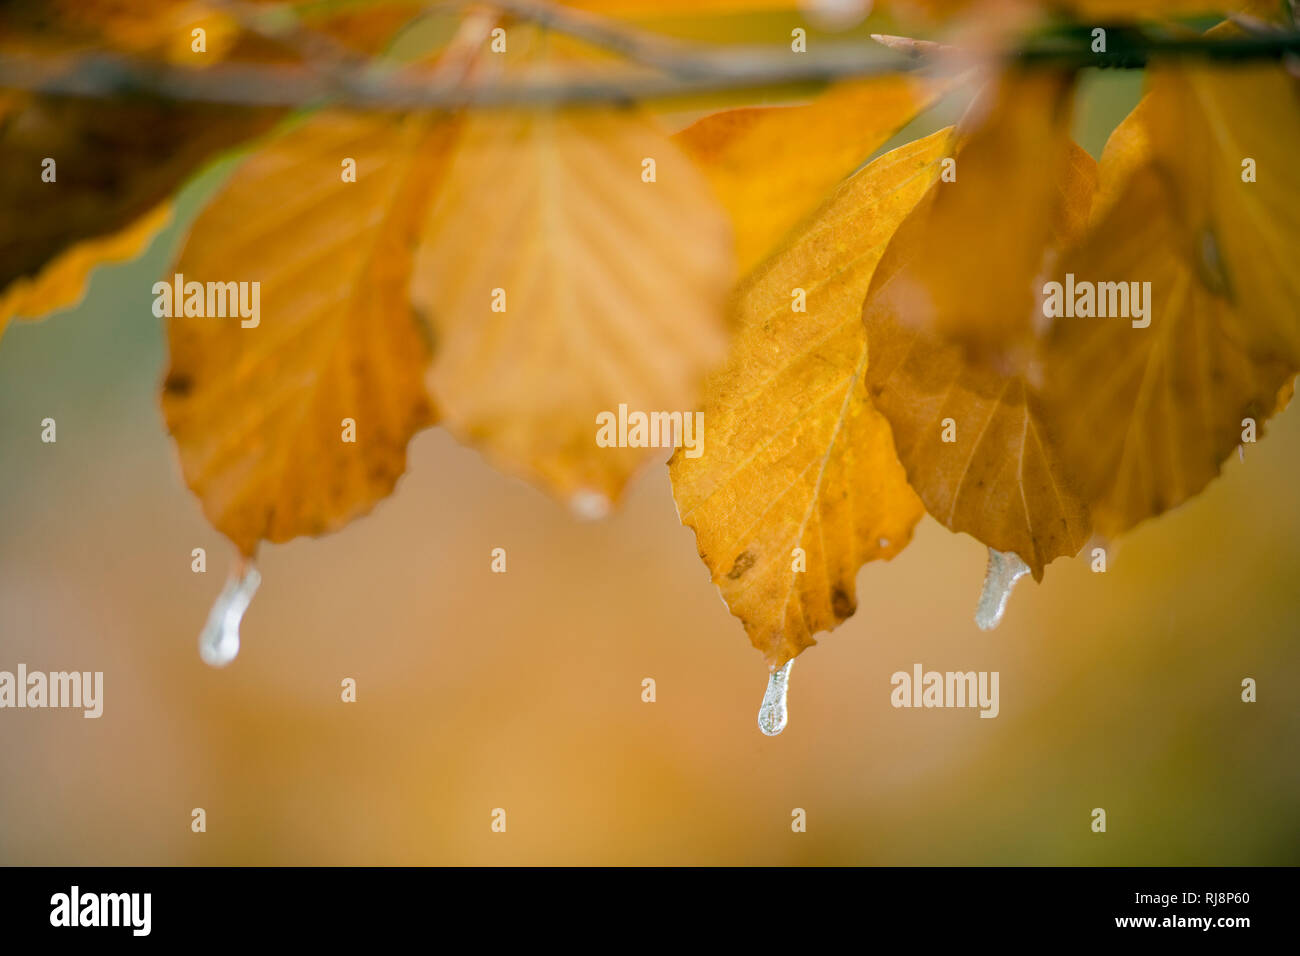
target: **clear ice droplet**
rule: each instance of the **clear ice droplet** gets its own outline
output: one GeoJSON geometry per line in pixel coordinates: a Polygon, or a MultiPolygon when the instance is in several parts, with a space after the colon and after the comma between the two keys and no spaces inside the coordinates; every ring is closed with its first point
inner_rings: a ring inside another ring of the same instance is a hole
{"type": "Polygon", "coordinates": [[[990,630],[998,626],[1002,618],[1013,587],[1020,578],[1029,573],[1030,569],[1015,552],[1001,552],[989,547],[989,557],[985,580],[975,615],[976,625],[983,630],[990,630]]]}
{"type": "Polygon", "coordinates": [[[199,649],[202,660],[212,667],[222,667],[234,660],[240,649],[240,622],[261,582],[260,574],[252,564],[248,564],[243,571],[232,575],[215,601],[199,638],[199,649]]]}
{"type": "Polygon", "coordinates": [[[793,659],[771,672],[758,717],[758,724],[763,735],[776,736],[784,730],[788,721],[787,695],[790,670],[793,663],[793,659]]]}

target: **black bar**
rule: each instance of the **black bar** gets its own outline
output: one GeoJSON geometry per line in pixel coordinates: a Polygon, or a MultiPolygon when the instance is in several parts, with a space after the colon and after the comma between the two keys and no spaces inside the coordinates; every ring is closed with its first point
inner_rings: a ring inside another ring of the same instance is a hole
{"type": "Polygon", "coordinates": [[[470,941],[512,930],[568,943],[588,940],[605,945],[642,936],[665,943],[704,931],[723,940],[735,935],[815,941],[842,930],[867,945],[904,930],[920,948],[948,939],[983,947],[992,942],[1130,938],[1139,943],[1174,944],[1212,940],[1217,947],[1251,939],[1277,938],[1293,929],[1298,874],[1295,868],[908,868],[764,870],[660,869],[71,868],[0,869],[0,921],[6,942],[134,944],[150,940],[212,944],[284,939],[299,943],[416,938],[436,947],[471,933],[470,941]],[[69,922],[74,885],[80,902],[78,920],[118,915],[118,926],[53,926],[52,921],[69,922]],[[143,930],[145,893],[148,897],[148,935],[143,930]]]}

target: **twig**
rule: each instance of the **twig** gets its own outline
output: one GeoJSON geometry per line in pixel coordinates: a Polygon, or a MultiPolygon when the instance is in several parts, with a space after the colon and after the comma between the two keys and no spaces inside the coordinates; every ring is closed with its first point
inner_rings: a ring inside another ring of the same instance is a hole
{"type": "MultiPolygon", "coordinates": [[[[340,64],[324,71],[309,67],[222,63],[200,71],[103,53],[50,59],[15,53],[0,54],[0,87],[70,96],[104,98],[139,95],[172,100],[266,106],[304,106],[327,102],[354,107],[405,109],[479,105],[492,106],[635,101],[741,89],[759,90],[942,67],[947,51],[918,49],[904,53],[865,41],[821,45],[816,53],[796,54],[784,47],[704,48],[678,51],[671,63],[660,64],[662,72],[635,66],[557,80],[552,74],[478,83],[446,82],[424,70],[393,72],[370,63],[340,64]]],[[[1300,54],[1300,32],[1292,31],[1229,38],[1153,36],[1130,28],[1115,27],[1108,54],[1093,53],[1086,33],[1055,34],[1033,39],[1022,46],[990,57],[1034,66],[1140,68],[1152,60],[1196,59],[1223,62],[1292,58],[1300,54]]]]}

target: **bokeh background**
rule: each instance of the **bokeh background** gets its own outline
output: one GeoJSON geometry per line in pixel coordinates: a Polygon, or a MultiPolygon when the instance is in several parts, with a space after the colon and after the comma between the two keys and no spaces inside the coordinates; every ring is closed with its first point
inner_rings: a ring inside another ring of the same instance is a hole
{"type": "MultiPolygon", "coordinates": [[[[618,513],[601,524],[580,524],[540,492],[499,473],[439,429],[413,441],[409,471],[390,500],[337,535],[263,549],[263,584],[244,621],[242,654],[224,671],[202,665],[195,641],[233,555],[185,488],[156,402],[164,360],[163,328],[151,313],[150,285],[164,270],[184,224],[231,166],[229,159],[186,188],[173,226],[134,264],[98,271],[83,306],[40,323],[11,326],[0,346],[0,669],[103,670],[105,716],[86,721],[79,711],[0,710],[0,864],[1300,864],[1300,644],[1298,634],[1300,415],[1293,408],[1196,500],[1112,544],[1108,573],[1091,573],[1086,556],[1052,565],[1043,584],[1021,583],[999,630],[983,634],[971,621],[985,566],[985,548],[926,519],[903,555],[861,572],[858,614],[794,664],[788,730],[769,740],[755,726],[767,670],[713,589],[689,531],[678,524],[664,467],[645,472],[618,513]],[[889,676],[918,662],[935,670],[999,670],[1002,714],[990,721],[971,710],[892,709],[889,676]],[[57,418],[58,444],[40,443],[40,419],[57,418]],[[490,573],[492,548],[507,548],[509,573],[490,573]],[[191,573],[192,548],[208,549],[208,573],[191,573]],[[1108,832],[1091,833],[1091,808],[1107,809],[1108,832]],[[1258,703],[1240,701],[1242,678],[1258,680],[1258,703]],[[342,678],[358,681],[357,703],[340,702],[342,678]],[[508,811],[507,833],[490,832],[492,808],[508,811]],[[193,807],[207,810],[207,833],[190,832],[193,807]],[[807,833],[791,833],[792,808],[807,810],[807,833]],[[658,702],[641,702],[642,678],[657,680],[658,702]]],[[[1136,74],[1087,74],[1075,132],[1093,155],[1141,91],[1136,74]]],[[[942,114],[902,133],[900,142],[940,125],[942,114]]]]}

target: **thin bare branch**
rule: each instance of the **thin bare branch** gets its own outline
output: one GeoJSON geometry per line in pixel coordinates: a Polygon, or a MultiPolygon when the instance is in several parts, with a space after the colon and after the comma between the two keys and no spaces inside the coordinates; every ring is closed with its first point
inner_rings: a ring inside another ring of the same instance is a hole
{"type": "MultiPolygon", "coordinates": [[[[334,64],[331,68],[226,63],[199,70],[105,54],[50,58],[14,53],[0,54],[0,87],[63,95],[103,98],[136,95],[174,100],[266,106],[306,106],[329,102],[344,106],[399,109],[640,101],[696,94],[821,84],[835,80],[943,67],[950,58],[949,50],[917,44],[904,51],[866,41],[821,44],[815,53],[796,54],[784,47],[715,47],[680,49],[655,68],[634,64],[558,78],[550,74],[479,83],[451,80],[425,69],[397,71],[380,62],[334,64]]],[[[1153,59],[1193,59],[1225,62],[1296,58],[1300,53],[1300,32],[1290,31],[1230,38],[1155,36],[1120,26],[1111,33],[1111,54],[1092,53],[1086,32],[1069,32],[1033,38],[1018,48],[989,56],[1031,66],[1139,68],[1153,59]]],[[[952,54],[969,63],[969,51],[952,54]]]]}

